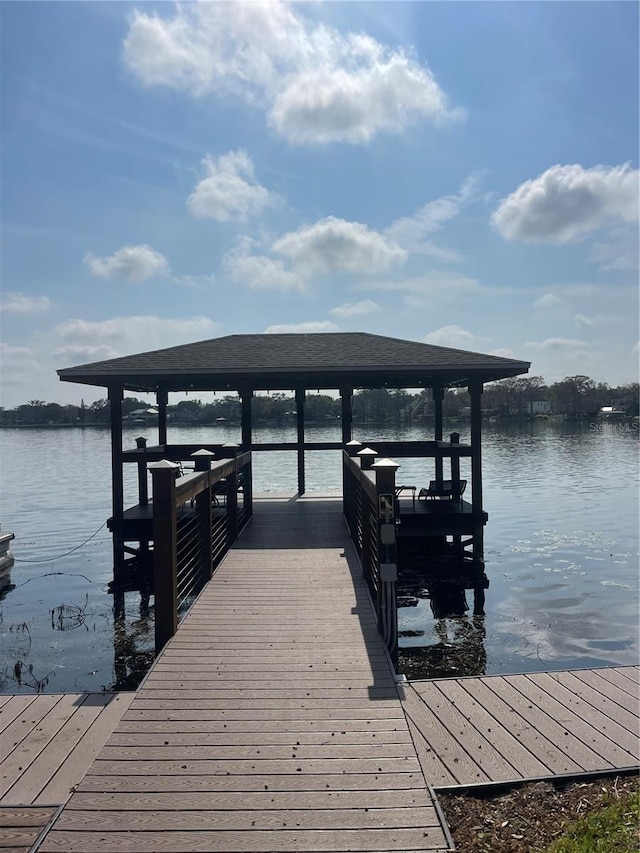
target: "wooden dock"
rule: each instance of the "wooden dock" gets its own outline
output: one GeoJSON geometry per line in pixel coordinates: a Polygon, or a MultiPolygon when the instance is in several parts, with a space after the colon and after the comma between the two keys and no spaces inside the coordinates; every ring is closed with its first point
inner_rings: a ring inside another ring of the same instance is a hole
{"type": "Polygon", "coordinates": [[[168,851],[445,851],[449,846],[415,750],[351,541],[345,531],[339,500],[260,500],[254,517],[156,663],[122,720],[39,849],[72,853],[168,851]]]}
{"type": "MultiPolygon", "coordinates": [[[[57,800],[48,784],[37,789],[31,759],[23,774],[18,741],[2,735],[8,755],[0,766],[13,810],[6,812],[6,838],[13,839],[23,818],[22,838],[56,819],[37,847],[43,853],[143,853],[147,851],[387,851],[447,851],[451,845],[431,788],[459,787],[637,769],[639,667],[396,683],[337,499],[271,497],[258,500],[252,521],[230,551],[123,714],[113,714],[112,733],[78,786],[67,781],[57,800]],[[21,803],[48,804],[37,814],[16,807],[21,803]],[[65,801],[71,787],[74,791],[59,815],[52,806],[65,801]]],[[[62,697],[0,697],[0,712],[13,703],[17,732],[25,719],[15,701],[48,702],[63,721],[62,697]]]]}

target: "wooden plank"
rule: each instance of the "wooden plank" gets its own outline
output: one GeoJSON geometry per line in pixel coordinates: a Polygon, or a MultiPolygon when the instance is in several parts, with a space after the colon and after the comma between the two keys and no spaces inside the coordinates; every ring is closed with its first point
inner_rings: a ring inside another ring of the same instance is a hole
{"type": "Polygon", "coordinates": [[[629,694],[633,700],[637,709],[640,698],[640,685],[632,681],[623,674],[612,668],[598,669],[597,674],[610,684],[614,684],[623,691],[629,694]]]}
{"type": "MultiPolygon", "coordinates": [[[[526,778],[534,778],[548,775],[548,768],[534,756],[523,745],[502,722],[465,690],[466,680],[452,680],[438,680],[435,685],[464,716],[468,720],[482,733],[485,738],[509,763],[505,769],[508,773],[508,767],[512,767],[512,773],[504,778],[511,780],[526,778]]],[[[482,767],[487,770],[485,763],[482,767]]]]}
{"type": "Polygon", "coordinates": [[[610,769],[612,765],[584,744],[570,731],[550,716],[545,713],[531,700],[518,690],[511,677],[491,677],[485,681],[493,692],[505,700],[526,722],[537,730],[546,738],[557,745],[582,771],[602,769],[610,769]]]}
{"type": "Polygon", "coordinates": [[[628,666],[624,667],[615,667],[614,669],[625,677],[631,680],[636,684],[640,685],[640,666],[628,666]]]}
{"type": "Polygon", "coordinates": [[[56,812],[57,807],[41,808],[35,808],[28,806],[16,806],[8,807],[4,806],[0,808],[0,828],[11,827],[25,828],[29,827],[44,828],[48,822],[52,819],[56,812]]]}
{"type": "MultiPolygon", "coordinates": [[[[556,721],[613,768],[623,768],[633,764],[633,757],[618,746],[611,740],[585,721],[576,713],[551,695],[548,691],[553,691],[556,682],[550,678],[539,680],[541,684],[536,684],[526,675],[516,677],[507,677],[514,685],[544,713],[556,721]]],[[[601,769],[603,763],[597,762],[596,769],[601,769]]]]}
{"type": "Polygon", "coordinates": [[[297,808],[283,810],[273,809],[250,810],[246,809],[227,810],[208,807],[202,810],[192,809],[186,811],[149,809],[127,810],[115,815],[110,811],[103,810],[88,812],[67,807],[56,821],[56,831],[113,830],[115,823],[119,831],[139,832],[152,830],[160,832],[179,831],[243,830],[250,826],[253,831],[283,829],[289,827],[302,830],[371,829],[424,826],[438,827],[438,819],[434,809],[423,812],[412,807],[352,809],[310,809],[304,806],[304,797],[297,808]]]}
{"type": "MultiPolygon", "coordinates": [[[[394,829],[315,831],[291,830],[267,831],[195,831],[189,833],[188,849],[193,853],[216,851],[235,853],[249,849],[258,853],[306,853],[310,851],[325,851],[331,853],[342,851],[405,851],[446,850],[446,841],[440,828],[424,826],[408,829],[394,829]]],[[[122,832],[116,830],[109,833],[110,849],[124,853],[184,853],[185,845],[184,832],[122,832]]],[[[41,853],[91,853],[104,847],[104,831],[66,832],[54,830],[48,834],[40,848],[41,853]]]]}
{"type": "Polygon", "coordinates": [[[577,678],[604,695],[611,701],[632,714],[637,714],[638,708],[638,701],[616,685],[610,682],[596,671],[584,670],[580,670],[575,673],[577,678]]]}
{"type": "MultiPolygon", "coordinates": [[[[420,807],[426,809],[432,807],[432,798],[425,787],[421,789],[361,790],[350,791],[338,790],[273,791],[269,790],[247,791],[220,791],[215,796],[215,809],[227,811],[277,809],[284,811],[296,809],[347,809],[420,807]]],[[[211,791],[166,792],[139,792],[125,793],[118,790],[117,794],[80,792],[74,796],[73,811],[86,810],[117,811],[151,809],[157,811],[202,810],[210,808],[212,804],[211,791]]]]}
{"type": "Polygon", "coordinates": [[[556,673],[533,673],[528,676],[536,685],[551,692],[548,686],[548,681],[553,680],[553,695],[562,704],[573,711],[580,718],[590,725],[595,730],[600,732],[628,753],[630,758],[635,761],[640,760],[640,744],[638,735],[630,732],[610,718],[600,710],[574,694],[562,682],[556,673]]]}
{"type": "Polygon", "coordinates": [[[399,690],[407,717],[422,734],[427,747],[435,753],[451,775],[455,783],[470,778],[477,783],[490,781],[489,777],[456,739],[452,737],[444,722],[424,703],[419,695],[410,684],[402,684],[399,690]]]}
{"type": "MultiPolygon", "coordinates": [[[[4,761],[10,754],[40,723],[43,719],[61,699],[61,694],[45,694],[34,697],[24,697],[31,701],[20,703],[26,706],[23,711],[16,714],[1,731],[2,739],[0,743],[0,762],[4,761]]],[[[14,707],[9,712],[13,714],[18,709],[14,707]]],[[[23,696],[15,696],[14,699],[23,699],[23,696]]],[[[7,721],[11,718],[7,716],[7,721]]],[[[5,722],[1,719],[0,723],[5,722]]]]}
{"type": "Polygon", "coordinates": [[[459,743],[463,745],[465,750],[491,781],[503,781],[522,777],[515,769],[494,747],[490,739],[484,736],[480,731],[456,706],[455,702],[449,699],[446,692],[441,689],[438,682],[418,682],[412,686],[424,704],[428,706],[429,710],[443,722],[453,738],[459,743]]]}
{"type": "Polygon", "coordinates": [[[567,688],[572,694],[596,708],[619,725],[632,733],[636,733],[638,729],[638,715],[629,712],[618,705],[608,697],[577,677],[577,672],[566,671],[568,672],[556,672],[553,677],[567,688]]]}
{"type": "Polygon", "coordinates": [[[148,745],[115,745],[110,741],[100,753],[100,760],[139,762],[152,760],[163,761],[184,761],[189,760],[208,761],[253,759],[257,761],[294,759],[304,761],[311,759],[360,759],[364,758],[381,759],[415,757],[415,751],[410,741],[404,744],[377,742],[360,745],[337,743],[329,743],[318,745],[310,745],[285,743],[276,745],[255,744],[251,745],[210,745],[198,744],[193,746],[183,745],[159,745],[155,743],[148,745]]]}
{"type": "Polygon", "coordinates": [[[83,735],[76,746],[34,800],[35,803],[57,802],[64,803],[76,787],[114,730],[124,712],[134,698],[134,693],[106,694],[107,701],[96,718],[83,735]]]}
{"type": "Polygon", "coordinates": [[[294,729],[284,732],[280,729],[273,731],[258,730],[242,731],[230,731],[221,727],[214,731],[203,732],[185,731],[181,728],[178,733],[174,724],[170,729],[149,731],[151,724],[134,726],[128,730],[119,725],[117,732],[110,737],[109,746],[125,747],[142,745],[149,746],[202,746],[223,744],[227,746],[268,745],[284,744],[305,745],[347,744],[352,745],[358,744],[374,746],[381,741],[385,743],[411,744],[411,738],[405,727],[379,731],[332,731],[296,731],[294,729]]]}
{"type": "Polygon", "coordinates": [[[41,827],[0,827],[0,849],[5,853],[15,850],[19,853],[29,853],[33,845],[37,840],[42,830],[46,824],[41,827]]]}
{"type": "Polygon", "coordinates": [[[28,707],[32,704],[36,697],[29,694],[18,694],[7,697],[7,701],[0,709],[0,733],[20,715],[27,712],[28,707]]]}
{"type": "Polygon", "coordinates": [[[300,773],[315,775],[319,774],[352,773],[375,773],[419,772],[419,766],[415,755],[411,757],[391,758],[341,758],[303,759],[218,759],[197,759],[167,760],[151,759],[140,761],[97,759],[89,770],[90,774],[137,775],[171,775],[176,776],[226,774],[246,775],[265,774],[293,775],[300,773]]]}
{"type": "Polygon", "coordinates": [[[230,720],[227,712],[153,711],[134,711],[128,710],[118,725],[117,731],[163,731],[200,732],[281,732],[285,729],[288,733],[313,732],[334,732],[338,733],[377,731],[397,731],[404,726],[404,718],[400,716],[375,718],[367,716],[358,718],[348,714],[343,716],[329,713],[313,715],[304,719],[292,715],[288,716],[288,725],[283,727],[282,720],[276,715],[268,719],[261,715],[259,719],[252,715],[230,720]]]}
{"type": "Polygon", "coordinates": [[[36,760],[47,745],[55,736],[73,712],[76,703],[83,701],[82,694],[69,694],[61,696],[54,706],[42,719],[37,728],[31,731],[11,753],[0,766],[0,797],[4,798],[10,790],[36,760]]]}
{"type": "Polygon", "coordinates": [[[102,774],[93,766],[80,783],[76,796],[84,792],[101,793],[148,793],[163,792],[182,793],[204,792],[218,796],[219,793],[240,792],[247,795],[253,792],[287,792],[295,794],[312,791],[348,791],[365,792],[366,796],[377,790],[403,790],[426,789],[424,778],[421,772],[392,772],[382,775],[378,773],[336,773],[281,775],[256,774],[249,777],[241,775],[173,775],[152,776],[142,775],[116,775],[102,774]]]}

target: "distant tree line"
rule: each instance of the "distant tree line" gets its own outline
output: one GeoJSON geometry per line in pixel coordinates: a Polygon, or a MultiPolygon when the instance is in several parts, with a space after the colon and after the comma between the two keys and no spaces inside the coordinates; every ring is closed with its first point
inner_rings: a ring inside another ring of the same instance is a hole
{"type": "MultiPolygon", "coordinates": [[[[612,406],[622,414],[631,417],[639,415],[639,384],[634,383],[613,387],[584,375],[566,377],[548,386],[541,376],[514,377],[485,385],[482,403],[486,416],[508,419],[522,419],[535,416],[536,405],[545,402],[551,415],[577,420],[597,417],[603,407],[612,406]]],[[[434,410],[432,392],[428,390],[412,394],[403,389],[372,389],[355,392],[353,399],[353,418],[355,423],[412,423],[432,417],[434,410]]],[[[88,405],[62,405],[41,400],[32,400],[11,410],[0,409],[0,425],[105,425],[109,423],[109,402],[105,398],[88,405]]],[[[167,407],[168,421],[178,424],[212,424],[221,420],[239,424],[241,408],[238,396],[227,395],[208,403],[197,400],[183,400],[167,407]]],[[[283,393],[256,396],[253,401],[253,423],[283,425],[295,418],[295,402],[291,396],[283,393]]],[[[305,421],[309,423],[327,422],[340,418],[341,401],[327,394],[307,394],[305,405],[305,421]]],[[[445,417],[462,417],[468,412],[469,400],[465,388],[446,390],[443,407],[445,417]]],[[[123,402],[123,415],[131,417],[132,411],[150,409],[150,404],[134,397],[126,397],[123,402]]]]}

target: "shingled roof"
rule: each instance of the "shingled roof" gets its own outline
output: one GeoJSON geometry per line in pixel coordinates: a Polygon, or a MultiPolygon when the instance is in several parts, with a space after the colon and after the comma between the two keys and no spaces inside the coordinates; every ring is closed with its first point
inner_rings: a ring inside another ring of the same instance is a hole
{"type": "Polygon", "coordinates": [[[526,373],[530,366],[528,362],[365,333],[316,333],[312,334],[260,334],[234,335],[58,370],[60,380],[107,387],[119,384],[132,391],[154,391],[161,387],[169,391],[196,390],[215,390],[320,388],[331,389],[347,386],[354,388],[455,386],[478,380],[485,382],[526,373]]]}

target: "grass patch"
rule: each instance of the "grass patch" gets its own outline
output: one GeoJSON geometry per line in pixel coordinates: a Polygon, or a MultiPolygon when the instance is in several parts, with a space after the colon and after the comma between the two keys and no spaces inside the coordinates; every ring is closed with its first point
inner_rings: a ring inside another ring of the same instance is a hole
{"type": "Polygon", "coordinates": [[[546,853],[637,853],[639,845],[640,805],[640,794],[636,793],[618,802],[612,802],[597,811],[582,817],[570,824],[564,829],[563,836],[552,843],[546,853]]]}

